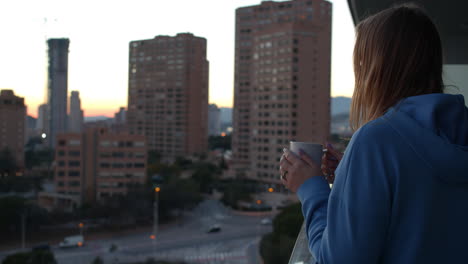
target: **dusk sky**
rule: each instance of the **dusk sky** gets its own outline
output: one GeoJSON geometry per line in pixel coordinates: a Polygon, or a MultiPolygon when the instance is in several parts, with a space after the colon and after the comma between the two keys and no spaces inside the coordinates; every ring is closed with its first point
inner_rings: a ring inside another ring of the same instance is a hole
{"type": "MultiPolygon", "coordinates": [[[[207,54],[210,65],[210,103],[231,107],[233,103],[235,9],[239,7],[260,4],[260,0],[165,0],[134,0],[130,1],[92,0],[75,1],[67,0],[17,0],[0,2],[2,13],[0,18],[2,42],[0,40],[0,89],[13,89],[17,95],[25,98],[29,114],[36,116],[38,105],[45,102],[46,95],[47,47],[46,38],[66,37],[70,39],[68,91],[79,90],[86,116],[104,115],[113,116],[120,106],[127,106],[128,72],[128,45],[130,41],[153,38],[157,35],[168,35],[173,36],[181,32],[188,32],[207,39],[208,46],[207,54]]],[[[351,59],[354,42],[354,28],[346,0],[333,0],[332,68],[332,96],[351,96],[354,82],[351,59]]]]}

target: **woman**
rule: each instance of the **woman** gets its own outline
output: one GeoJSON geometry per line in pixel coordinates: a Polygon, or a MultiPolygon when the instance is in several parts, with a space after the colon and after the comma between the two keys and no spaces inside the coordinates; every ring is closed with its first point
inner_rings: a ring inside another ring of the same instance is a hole
{"type": "MultiPolygon", "coordinates": [[[[332,191],[322,174],[319,166],[303,153],[298,157],[286,149],[280,163],[280,171],[283,184],[299,196],[306,225],[310,250],[319,263],[399,263],[468,263],[468,110],[461,95],[443,94],[441,41],[435,26],[428,17],[417,7],[405,5],[385,10],[362,21],[356,28],[356,42],[354,52],[355,87],[350,116],[350,122],[356,131],[335,172],[336,176],[332,191]]],[[[339,160],[339,155],[332,151],[327,160],[334,156],[339,160]]]]}

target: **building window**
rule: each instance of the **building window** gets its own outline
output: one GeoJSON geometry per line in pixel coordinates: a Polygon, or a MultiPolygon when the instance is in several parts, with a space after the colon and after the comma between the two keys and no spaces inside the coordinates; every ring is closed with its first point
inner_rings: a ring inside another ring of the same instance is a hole
{"type": "Polygon", "coordinates": [[[58,156],[61,157],[65,156],[65,151],[58,151],[58,156]]]}
{"type": "Polygon", "coordinates": [[[69,143],[70,146],[79,146],[81,143],[81,141],[79,140],[70,140],[69,143]]]}
{"type": "Polygon", "coordinates": [[[65,161],[59,161],[58,163],[58,167],[64,167],[65,165],[65,161]]]}
{"type": "Polygon", "coordinates": [[[66,141],[64,140],[59,140],[58,145],[61,146],[65,146],[66,145],[66,141]]]}
{"type": "Polygon", "coordinates": [[[69,171],[68,174],[69,177],[79,177],[80,175],[80,171],[69,171]]]}
{"type": "Polygon", "coordinates": [[[80,155],[80,151],[69,151],[68,155],[72,157],[79,157],[80,155]]]}
{"type": "Polygon", "coordinates": [[[68,184],[68,186],[72,187],[76,187],[80,186],[80,182],[78,181],[70,181],[68,184]]]}
{"type": "Polygon", "coordinates": [[[100,166],[102,168],[109,168],[110,166],[110,164],[108,163],[101,163],[100,166]]]}
{"type": "Polygon", "coordinates": [[[144,163],[134,163],[134,167],[137,168],[144,168],[144,163]]]}
{"type": "Polygon", "coordinates": [[[123,168],[126,166],[122,163],[113,163],[112,166],[114,168],[123,168]]]}
{"type": "Polygon", "coordinates": [[[70,166],[68,167],[79,167],[80,165],[80,161],[69,161],[68,165],[70,166]]]}
{"type": "Polygon", "coordinates": [[[59,176],[57,177],[61,177],[65,176],[65,172],[63,171],[58,171],[57,175],[59,176]]]}

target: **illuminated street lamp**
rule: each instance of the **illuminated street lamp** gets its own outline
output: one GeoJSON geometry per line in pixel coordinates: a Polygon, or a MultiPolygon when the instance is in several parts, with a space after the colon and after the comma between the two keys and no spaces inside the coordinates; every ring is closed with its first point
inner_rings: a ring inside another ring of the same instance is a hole
{"type": "Polygon", "coordinates": [[[256,202],[258,205],[262,204],[262,202],[259,198],[256,202]]]}
{"type": "Polygon", "coordinates": [[[269,189],[268,187],[268,192],[272,193],[273,191],[274,193],[274,189],[270,187],[269,189]]]}
{"type": "Polygon", "coordinates": [[[84,223],[80,222],[78,225],[80,229],[80,235],[82,236],[83,235],[83,231],[84,223]]]}

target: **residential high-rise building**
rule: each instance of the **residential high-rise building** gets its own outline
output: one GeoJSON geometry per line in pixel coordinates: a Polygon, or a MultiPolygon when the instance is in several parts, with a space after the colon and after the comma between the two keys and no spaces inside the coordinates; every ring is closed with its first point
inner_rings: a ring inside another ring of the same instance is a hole
{"type": "Polygon", "coordinates": [[[211,104],[209,105],[208,114],[208,135],[211,136],[219,136],[221,132],[220,110],[217,106],[216,104],[211,104]]]}
{"type": "Polygon", "coordinates": [[[127,117],[127,123],[131,134],[146,135],[149,149],[157,151],[169,162],[178,156],[185,156],[205,152],[207,148],[208,100],[208,62],[206,58],[206,50],[207,44],[206,39],[184,32],[173,37],[167,36],[158,36],[153,39],[134,41],[130,42],[129,69],[129,87],[127,117]]]}
{"type": "Polygon", "coordinates": [[[0,93],[0,151],[7,149],[15,160],[17,166],[21,169],[24,165],[24,155],[26,114],[26,107],[24,103],[24,98],[16,96],[12,90],[1,90],[0,93]]]}
{"type": "Polygon", "coordinates": [[[290,140],[322,143],[328,138],[330,126],[330,88],[331,32],[332,4],[324,0],[295,0],[282,2],[265,1],[258,5],[239,8],[236,11],[235,72],[233,128],[233,154],[235,175],[239,177],[247,177],[270,184],[280,184],[278,166],[283,147],[288,147],[290,140]]]}
{"type": "Polygon", "coordinates": [[[78,91],[73,91],[71,92],[70,101],[70,111],[68,123],[69,125],[69,130],[70,132],[79,133],[82,131],[83,125],[83,111],[81,108],[81,102],[78,91]]]}
{"type": "Polygon", "coordinates": [[[54,147],[56,136],[60,133],[65,133],[67,130],[67,102],[68,90],[67,86],[68,78],[68,55],[69,39],[50,39],[47,41],[48,47],[48,70],[47,103],[48,108],[47,113],[48,124],[46,133],[49,146],[54,147]]]}
{"type": "Polygon", "coordinates": [[[126,121],[126,111],[125,107],[120,107],[118,113],[117,111],[114,115],[114,123],[119,124],[124,124],[126,121]]]}
{"type": "Polygon", "coordinates": [[[38,108],[38,116],[36,124],[36,128],[40,134],[46,131],[47,125],[48,124],[47,119],[47,105],[45,104],[40,104],[38,108]]]}
{"type": "Polygon", "coordinates": [[[140,135],[119,134],[109,133],[106,128],[91,128],[81,133],[68,133],[57,135],[56,156],[56,164],[54,180],[58,194],[67,195],[77,198],[82,202],[92,202],[107,197],[115,195],[123,195],[127,193],[129,186],[136,184],[144,184],[146,180],[146,156],[147,150],[145,137],[140,135]]]}

